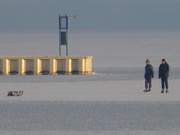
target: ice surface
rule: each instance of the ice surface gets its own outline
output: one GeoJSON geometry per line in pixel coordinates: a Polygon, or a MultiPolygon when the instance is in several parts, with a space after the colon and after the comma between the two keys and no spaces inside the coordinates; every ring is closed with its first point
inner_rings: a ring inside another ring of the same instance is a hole
{"type": "MultiPolygon", "coordinates": [[[[95,58],[94,65],[96,74],[92,76],[80,76],[76,75],[72,76],[0,76],[0,134],[9,135],[84,135],[174,135],[180,135],[180,93],[179,89],[180,79],[179,61],[180,55],[180,49],[179,45],[180,41],[180,32],[153,32],[149,33],[139,32],[141,33],[134,32],[130,33],[126,33],[72,33],[70,36],[70,51],[72,55],[93,55],[95,58]],[[162,57],[166,57],[171,67],[170,80],[170,93],[166,94],[161,94],[160,82],[157,78],[157,69],[160,63],[162,57]],[[144,87],[144,82],[143,78],[144,70],[144,59],[150,58],[155,69],[155,79],[153,79],[153,85],[152,92],[148,93],[143,93],[144,87]],[[24,91],[23,97],[6,97],[9,90],[24,91]]],[[[24,56],[41,55],[58,55],[58,51],[57,34],[42,34],[26,33],[17,34],[0,33],[0,52],[1,56],[8,55],[13,56],[26,55],[24,56]]]]}
{"type": "Polygon", "coordinates": [[[144,102],[37,102],[30,101],[26,102],[16,102],[12,103],[8,102],[0,102],[0,117],[1,121],[0,126],[0,132],[8,133],[8,134],[17,132],[17,134],[40,134],[40,135],[47,131],[46,133],[57,134],[88,134],[93,134],[97,135],[102,134],[110,134],[114,135],[118,134],[122,135],[135,134],[143,134],[147,135],[156,134],[166,134],[170,133],[175,134],[180,133],[180,126],[179,128],[180,120],[180,102],[163,103],[157,102],[152,103],[144,102]]]}

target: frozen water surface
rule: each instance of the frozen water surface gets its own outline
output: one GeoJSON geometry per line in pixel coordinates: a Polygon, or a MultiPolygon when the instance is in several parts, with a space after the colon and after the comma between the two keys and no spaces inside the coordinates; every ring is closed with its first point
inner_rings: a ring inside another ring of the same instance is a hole
{"type": "Polygon", "coordinates": [[[124,135],[133,134],[143,134],[147,135],[156,134],[178,134],[180,130],[180,102],[173,102],[169,103],[163,102],[154,102],[150,103],[146,102],[36,102],[30,101],[32,102],[0,102],[0,132],[6,134],[8,131],[8,134],[17,132],[19,134],[33,134],[33,132],[39,134],[46,134],[50,133],[55,134],[88,134],[92,135],[107,134],[107,135],[112,134],[114,135],[119,134],[126,134],[124,135]],[[47,131],[47,133],[44,132],[47,131]]]}
{"type": "MultiPolygon", "coordinates": [[[[94,56],[94,67],[96,74],[92,76],[80,76],[76,75],[70,76],[0,76],[0,134],[7,135],[180,135],[180,107],[179,94],[180,65],[179,61],[180,55],[180,32],[133,32],[111,33],[89,33],[70,33],[70,54],[74,56],[89,55],[94,56]],[[162,58],[167,58],[171,68],[170,78],[171,82],[170,86],[171,90],[169,95],[163,97],[160,93],[159,81],[153,81],[153,91],[148,95],[142,94],[143,86],[144,62],[146,58],[150,58],[155,70],[155,77],[157,80],[157,69],[162,58]],[[7,98],[6,93],[10,90],[24,90],[24,96],[15,99],[17,100],[10,100],[14,98],[7,98]],[[74,100],[82,99],[85,101],[74,101],[70,102],[62,100],[74,100]],[[34,99],[40,99],[46,101],[34,101],[34,99]],[[174,99],[178,102],[168,101],[174,99]],[[100,100],[98,103],[93,99],[100,100]],[[107,101],[113,99],[114,102],[107,101]]],[[[0,33],[0,56],[37,56],[58,55],[58,38],[57,34],[51,33],[0,33]]]]}

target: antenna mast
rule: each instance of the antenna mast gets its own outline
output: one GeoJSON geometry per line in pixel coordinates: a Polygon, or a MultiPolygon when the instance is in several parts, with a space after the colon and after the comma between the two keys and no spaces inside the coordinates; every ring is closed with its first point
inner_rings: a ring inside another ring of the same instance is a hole
{"type": "Polygon", "coordinates": [[[66,48],[66,56],[70,55],[69,54],[68,38],[68,34],[69,20],[69,19],[73,18],[74,19],[76,18],[75,14],[74,16],[70,16],[64,15],[63,16],[59,15],[59,56],[61,56],[61,47],[65,46],[66,48]]]}

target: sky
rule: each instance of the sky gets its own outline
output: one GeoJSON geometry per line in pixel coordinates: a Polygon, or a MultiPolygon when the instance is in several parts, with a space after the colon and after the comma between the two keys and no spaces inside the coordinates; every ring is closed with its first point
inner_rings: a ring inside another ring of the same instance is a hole
{"type": "Polygon", "coordinates": [[[155,30],[159,31],[163,30],[172,31],[180,31],[180,0],[0,0],[0,30],[3,31],[51,31],[55,31],[58,27],[58,14],[76,15],[78,17],[75,19],[71,19],[70,22],[71,29],[75,30],[84,31],[88,30],[97,31],[118,31],[155,30]]]}

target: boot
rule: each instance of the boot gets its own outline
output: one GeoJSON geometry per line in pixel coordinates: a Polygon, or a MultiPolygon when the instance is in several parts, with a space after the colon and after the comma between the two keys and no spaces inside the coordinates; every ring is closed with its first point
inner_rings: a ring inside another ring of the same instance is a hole
{"type": "Polygon", "coordinates": [[[152,90],[150,89],[147,91],[150,92],[152,90]]]}
{"type": "Polygon", "coordinates": [[[166,91],[167,94],[169,92],[167,88],[166,91]]]}

